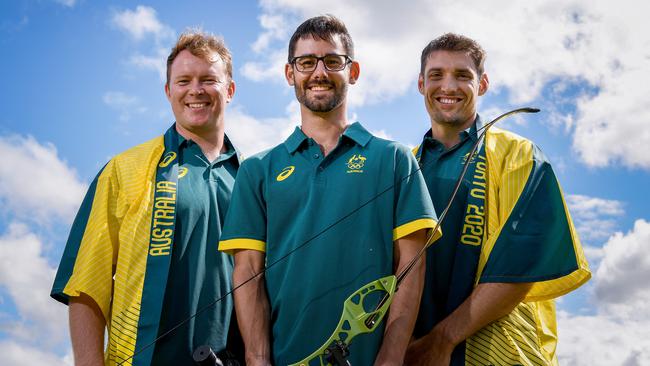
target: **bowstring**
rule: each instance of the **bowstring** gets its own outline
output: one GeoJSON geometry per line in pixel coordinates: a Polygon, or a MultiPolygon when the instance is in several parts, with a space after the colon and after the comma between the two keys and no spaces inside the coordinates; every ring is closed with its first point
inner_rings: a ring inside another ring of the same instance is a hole
{"type": "MultiPolygon", "coordinates": [[[[153,345],[164,337],[173,333],[186,323],[217,304],[230,295],[235,291],[263,274],[270,269],[332,228],[337,225],[400,184],[421,170],[426,165],[422,164],[412,172],[408,174],[393,184],[371,198],[349,213],[343,216],[273,262],[269,264],[259,272],[234,287],[229,291],[219,298],[201,308],[191,315],[160,335],[152,341],[138,350],[132,355],[120,362],[118,366],[122,365],[153,345]]],[[[416,255],[402,271],[397,276],[397,282],[396,291],[399,284],[410,272],[429,246],[435,232],[439,229],[458,191],[463,178],[467,170],[472,157],[485,134],[489,128],[498,121],[508,116],[518,113],[538,113],[540,109],[527,107],[515,109],[502,114],[483,126],[476,131],[480,133],[468,156],[466,163],[447,204],[433,230],[430,230],[426,241],[427,245],[420,249],[416,255]]],[[[380,302],[379,308],[386,301],[389,296],[385,295],[380,302]]]]}

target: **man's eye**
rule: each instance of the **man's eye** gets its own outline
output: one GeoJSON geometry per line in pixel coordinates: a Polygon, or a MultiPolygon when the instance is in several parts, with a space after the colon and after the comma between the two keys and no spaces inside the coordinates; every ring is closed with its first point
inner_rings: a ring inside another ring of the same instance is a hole
{"type": "Polygon", "coordinates": [[[302,59],[304,60],[299,60],[298,64],[299,63],[302,67],[310,67],[314,65],[314,60],[312,59],[302,59]]]}
{"type": "Polygon", "coordinates": [[[188,80],[184,79],[180,79],[179,81],[178,79],[176,83],[179,85],[186,85],[190,82],[188,80]]]}
{"type": "Polygon", "coordinates": [[[341,62],[339,59],[326,59],[324,60],[327,66],[331,68],[336,68],[340,67],[342,63],[341,62]]]}

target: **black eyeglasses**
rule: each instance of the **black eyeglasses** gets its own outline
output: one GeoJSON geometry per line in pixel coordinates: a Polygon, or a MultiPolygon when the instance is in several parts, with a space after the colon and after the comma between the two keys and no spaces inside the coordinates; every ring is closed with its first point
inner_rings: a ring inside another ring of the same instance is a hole
{"type": "Polygon", "coordinates": [[[299,56],[291,59],[290,64],[293,64],[299,72],[313,72],[317,67],[319,61],[322,61],[324,66],[327,71],[342,71],[352,60],[349,56],[345,55],[331,54],[320,57],[308,55],[309,56],[299,56]]]}

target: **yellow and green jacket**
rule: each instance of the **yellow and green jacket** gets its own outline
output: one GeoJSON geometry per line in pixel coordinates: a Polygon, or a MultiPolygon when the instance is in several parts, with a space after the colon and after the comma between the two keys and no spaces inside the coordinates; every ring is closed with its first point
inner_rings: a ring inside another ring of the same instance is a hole
{"type": "Polygon", "coordinates": [[[52,298],[67,304],[70,297],[76,297],[83,293],[91,297],[98,305],[105,319],[108,331],[108,343],[105,355],[105,364],[149,364],[154,347],[150,347],[134,356],[134,352],[153,342],[157,335],[173,237],[176,191],[178,174],[176,138],[172,138],[172,127],[164,136],[160,136],[117,155],[106,164],[91,184],[73,224],[51,293],[52,298]]]}
{"type": "MultiPolygon", "coordinates": [[[[491,323],[466,340],[463,358],[466,365],[557,365],[556,351],[557,335],[554,299],[577,288],[586,282],[591,276],[585,256],[558,183],[550,165],[539,149],[530,141],[507,131],[492,127],[487,133],[484,142],[470,165],[475,165],[464,178],[470,182],[469,194],[483,199],[473,206],[486,209],[469,209],[473,198],[469,197],[466,216],[448,219],[466,220],[468,225],[483,223],[481,228],[469,227],[457,242],[480,246],[474,286],[488,282],[534,282],[533,287],[524,300],[508,315],[491,323]],[[472,239],[470,233],[479,233],[479,238],[472,239]]],[[[419,162],[421,154],[419,145],[413,150],[419,162]]]]}

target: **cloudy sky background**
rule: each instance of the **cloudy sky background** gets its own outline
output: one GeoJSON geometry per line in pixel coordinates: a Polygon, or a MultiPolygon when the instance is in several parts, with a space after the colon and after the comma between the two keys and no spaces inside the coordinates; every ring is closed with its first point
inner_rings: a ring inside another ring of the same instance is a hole
{"type": "Polygon", "coordinates": [[[25,0],[0,3],[0,78],[4,82],[0,120],[0,226],[0,353],[3,365],[72,364],[67,327],[67,309],[47,296],[70,226],[87,186],[101,166],[114,154],[162,133],[174,120],[163,92],[165,58],[178,33],[193,25],[224,36],[233,53],[237,92],[227,114],[227,132],[246,156],[282,141],[299,121],[292,89],[287,86],[282,74],[288,39],[295,27],[307,17],[332,12],[346,22],[354,40],[362,72],[358,84],[350,88],[351,115],[377,134],[415,146],[428,128],[428,120],[416,84],[421,49],[430,39],[447,31],[461,32],[478,40],[488,52],[487,71],[491,81],[490,90],[482,99],[480,113],[487,118],[519,106],[541,107],[542,113],[504,121],[501,125],[537,142],[553,163],[584,244],[594,276],[587,286],[557,301],[560,337],[559,356],[563,365],[650,365],[650,220],[648,187],[650,168],[649,98],[650,38],[646,29],[650,3],[638,1],[464,1],[415,0],[398,4],[394,1],[329,0],[327,6],[300,0],[270,0],[238,2],[113,2],[25,0]]]}

